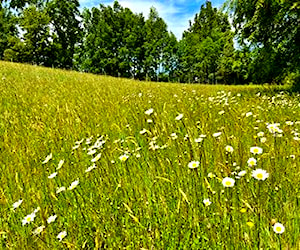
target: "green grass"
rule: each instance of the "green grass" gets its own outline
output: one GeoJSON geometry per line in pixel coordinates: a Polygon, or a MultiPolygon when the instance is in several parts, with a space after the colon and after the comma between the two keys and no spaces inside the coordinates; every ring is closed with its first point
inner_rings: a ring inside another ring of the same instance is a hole
{"type": "Polygon", "coordinates": [[[140,82],[10,63],[0,62],[0,214],[0,248],[21,249],[223,249],[300,249],[300,227],[299,190],[300,150],[299,143],[300,116],[299,95],[291,96],[277,92],[266,94],[265,88],[258,87],[190,85],[140,82]],[[263,181],[257,180],[251,176],[252,170],[258,168],[265,169],[270,177],[263,181]],[[282,137],[274,136],[267,128],[267,123],[280,123],[282,137]],[[22,226],[22,220],[30,213],[40,207],[33,222],[22,226]],[[78,178],[80,184],[73,189],[55,193],[58,187],[67,187],[78,178]],[[277,221],[285,226],[285,233],[275,234],[272,226],[277,221]],[[223,187],[222,179],[229,176],[235,179],[234,187],[223,187]],[[91,160],[100,152],[101,158],[96,161],[97,168],[84,172],[92,164],[91,160]],[[254,156],[250,151],[251,146],[260,146],[264,152],[254,156]],[[257,159],[257,166],[249,167],[246,163],[251,156],[257,159]],[[35,236],[32,231],[42,225],[46,226],[41,234],[35,236]],[[55,237],[65,229],[67,235],[61,242],[55,237]],[[191,161],[199,161],[199,167],[194,169],[187,167],[191,161]],[[88,154],[97,140],[100,144],[93,155],[88,154]],[[48,225],[47,218],[55,213],[58,218],[48,225]],[[226,153],[225,146],[230,144],[235,150],[231,153],[226,153]],[[22,205],[12,210],[13,203],[22,199],[22,205]],[[239,179],[235,177],[243,169],[248,173],[239,179]],[[265,142],[261,142],[257,132],[264,132],[265,142]],[[210,199],[211,205],[205,206],[202,201],[206,198],[210,199]],[[125,154],[130,156],[125,162],[118,158],[125,154]],[[194,140],[202,135],[207,135],[200,143],[194,140]],[[56,170],[60,160],[65,160],[61,169],[56,170]],[[223,132],[219,138],[212,137],[215,132],[223,132]],[[43,164],[46,157],[51,154],[53,158],[43,164]],[[155,111],[149,115],[144,113],[151,108],[155,111]],[[174,119],[180,114],[184,114],[181,120],[174,119]],[[57,176],[48,178],[55,171],[57,176]]]}

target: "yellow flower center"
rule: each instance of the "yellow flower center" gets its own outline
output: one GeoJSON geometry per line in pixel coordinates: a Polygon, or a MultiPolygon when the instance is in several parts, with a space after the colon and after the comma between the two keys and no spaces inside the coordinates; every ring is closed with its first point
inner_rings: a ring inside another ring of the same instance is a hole
{"type": "Polygon", "coordinates": [[[263,178],[263,174],[262,173],[258,173],[257,176],[258,179],[262,179],[263,178]]]}
{"type": "Polygon", "coordinates": [[[281,232],[281,227],[276,227],[276,229],[274,229],[278,232],[281,232]]]}
{"type": "Polygon", "coordinates": [[[230,186],[231,185],[231,181],[226,181],[225,184],[226,186],[230,186]]]}

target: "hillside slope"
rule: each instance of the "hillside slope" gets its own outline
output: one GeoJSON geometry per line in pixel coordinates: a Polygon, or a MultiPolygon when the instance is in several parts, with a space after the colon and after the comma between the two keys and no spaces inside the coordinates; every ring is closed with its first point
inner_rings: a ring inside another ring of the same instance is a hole
{"type": "Polygon", "coordinates": [[[265,95],[257,86],[243,87],[192,85],[141,82],[130,80],[86,74],[4,62],[0,62],[0,213],[0,248],[23,249],[61,249],[66,248],[103,249],[224,249],[233,246],[237,249],[274,248],[299,249],[300,227],[299,197],[300,117],[299,96],[289,96],[283,93],[265,95]]]}

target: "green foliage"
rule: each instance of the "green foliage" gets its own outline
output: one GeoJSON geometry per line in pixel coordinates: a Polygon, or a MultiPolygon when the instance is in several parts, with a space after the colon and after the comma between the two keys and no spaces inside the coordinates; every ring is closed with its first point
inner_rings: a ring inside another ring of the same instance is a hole
{"type": "Polygon", "coordinates": [[[17,31],[16,24],[16,20],[12,13],[11,14],[10,10],[0,5],[0,59],[4,59],[3,58],[4,51],[10,47],[9,39],[10,39],[16,35],[17,31]]]}
{"type": "Polygon", "coordinates": [[[183,38],[180,42],[183,49],[180,53],[181,58],[180,59],[181,65],[180,70],[182,74],[180,75],[183,77],[182,81],[195,82],[203,82],[215,84],[219,81],[225,83],[233,80],[229,78],[232,73],[232,58],[234,53],[233,42],[233,37],[228,20],[227,15],[213,7],[209,1],[206,4],[201,6],[200,14],[196,14],[194,21],[190,26],[188,30],[183,34],[183,38]]]}
{"type": "Polygon", "coordinates": [[[75,52],[75,48],[76,44],[78,44],[81,37],[81,33],[79,17],[80,17],[79,6],[79,0],[70,0],[66,1],[62,0],[53,0],[49,1],[46,7],[46,11],[50,18],[50,23],[53,28],[51,35],[53,42],[51,53],[52,54],[51,61],[52,66],[62,68],[73,68],[73,56],[75,52]]]}
{"type": "Polygon", "coordinates": [[[145,21],[142,14],[134,14],[128,8],[124,8],[116,1],[112,7],[102,5],[98,8],[94,7],[91,11],[87,9],[84,10],[83,15],[84,36],[83,43],[79,46],[76,58],[76,65],[80,70],[95,73],[106,74],[114,76],[129,77],[140,79],[144,79],[147,77],[150,79],[155,80],[161,65],[168,74],[174,72],[173,52],[177,42],[175,37],[167,32],[167,26],[154,8],[150,12],[149,18],[145,21]]]}
{"type": "Polygon", "coordinates": [[[300,92],[300,71],[295,71],[297,72],[289,72],[285,77],[283,81],[284,84],[290,87],[290,90],[294,92],[300,92]]]}
{"type": "Polygon", "coordinates": [[[233,24],[239,37],[240,44],[243,46],[249,46],[255,52],[251,55],[253,62],[250,70],[254,81],[261,82],[269,82],[280,81],[284,76],[286,71],[292,72],[300,69],[300,27],[299,23],[300,11],[298,7],[298,2],[292,1],[266,0],[254,1],[243,0],[239,1],[228,1],[233,15],[233,24]]]}
{"type": "Polygon", "coordinates": [[[50,34],[50,29],[49,25],[51,20],[48,14],[44,10],[38,9],[36,6],[32,5],[25,9],[20,17],[20,26],[24,31],[24,51],[21,53],[25,54],[26,62],[32,63],[40,65],[44,65],[48,66],[49,64],[51,47],[50,34]]]}

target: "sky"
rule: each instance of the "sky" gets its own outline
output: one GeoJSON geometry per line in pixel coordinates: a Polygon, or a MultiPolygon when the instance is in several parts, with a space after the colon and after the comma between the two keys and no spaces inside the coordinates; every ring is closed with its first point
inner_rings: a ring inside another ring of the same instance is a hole
{"type": "MultiPolygon", "coordinates": [[[[156,8],[158,12],[160,17],[162,17],[167,24],[168,25],[168,29],[174,33],[178,40],[181,39],[183,31],[189,27],[189,20],[193,20],[196,13],[199,13],[201,5],[207,1],[205,0],[119,0],[120,6],[126,7],[130,9],[135,13],[143,13],[144,17],[147,18],[149,14],[150,9],[152,6],[156,8]]],[[[79,0],[82,9],[84,7],[90,8],[93,7],[99,7],[100,3],[107,5],[112,5],[115,0],[79,0]]],[[[213,6],[219,8],[226,0],[211,0],[213,6]]]]}

